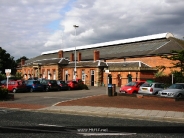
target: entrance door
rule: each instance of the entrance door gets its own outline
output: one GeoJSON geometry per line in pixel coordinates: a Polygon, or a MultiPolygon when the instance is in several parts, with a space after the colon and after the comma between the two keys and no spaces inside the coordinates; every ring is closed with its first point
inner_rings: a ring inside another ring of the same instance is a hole
{"type": "Polygon", "coordinates": [[[65,71],[65,81],[68,81],[68,71],[65,71]]]}
{"type": "Polygon", "coordinates": [[[121,77],[119,73],[117,77],[118,81],[118,87],[121,87],[121,77]]]}
{"type": "Polygon", "coordinates": [[[91,70],[91,86],[94,86],[94,70],[91,70]]]}

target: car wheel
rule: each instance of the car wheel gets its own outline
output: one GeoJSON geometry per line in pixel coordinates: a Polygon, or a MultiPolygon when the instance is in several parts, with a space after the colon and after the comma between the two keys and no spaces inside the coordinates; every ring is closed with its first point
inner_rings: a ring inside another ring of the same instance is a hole
{"type": "Polygon", "coordinates": [[[16,93],[18,91],[15,89],[13,89],[13,93],[16,93]]]}
{"type": "Polygon", "coordinates": [[[137,94],[136,90],[135,92],[134,90],[132,94],[137,94]]]}
{"type": "Polygon", "coordinates": [[[69,88],[68,86],[68,90],[71,90],[70,86],[69,88]]]}
{"type": "Polygon", "coordinates": [[[62,88],[58,87],[58,91],[61,91],[61,89],[62,88]]]}
{"type": "Polygon", "coordinates": [[[155,92],[154,95],[158,95],[158,92],[155,92]]]}
{"type": "Polygon", "coordinates": [[[31,87],[30,92],[33,92],[33,88],[32,89],[31,87]]]}
{"type": "Polygon", "coordinates": [[[183,95],[179,93],[177,96],[179,98],[183,97],[181,96],[183,95]]]}
{"type": "Polygon", "coordinates": [[[45,90],[47,93],[49,90],[49,88],[47,86],[45,90]]]}

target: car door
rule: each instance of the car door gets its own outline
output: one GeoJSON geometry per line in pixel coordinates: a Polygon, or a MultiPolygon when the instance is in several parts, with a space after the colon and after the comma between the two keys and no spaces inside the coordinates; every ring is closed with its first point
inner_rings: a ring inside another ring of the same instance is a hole
{"type": "Polygon", "coordinates": [[[8,90],[11,91],[12,91],[15,84],[15,81],[9,81],[8,84],[8,90]]]}
{"type": "Polygon", "coordinates": [[[157,92],[164,89],[164,85],[160,83],[156,83],[154,87],[154,92],[157,92]]]}
{"type": "Polygon", "coordinates": [[[24,87],[21,81],[16,81],[15,88],[16,86],[18,90],[23,91],[24,87]]]}

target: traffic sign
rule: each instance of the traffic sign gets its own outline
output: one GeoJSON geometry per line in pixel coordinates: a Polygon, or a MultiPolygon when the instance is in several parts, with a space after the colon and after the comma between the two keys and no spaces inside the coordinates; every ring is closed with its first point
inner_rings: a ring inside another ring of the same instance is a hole
{"type": "Polygon", "coordinates": [[[11,69],[5,69],[5,73],[11,73],[11,69]]]}

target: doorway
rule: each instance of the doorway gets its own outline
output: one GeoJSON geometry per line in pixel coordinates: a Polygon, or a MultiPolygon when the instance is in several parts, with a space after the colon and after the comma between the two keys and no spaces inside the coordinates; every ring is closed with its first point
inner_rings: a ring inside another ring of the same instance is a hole
{"type": "Polygon", "coordinates": [[[119,73],[117,76],[118,83],[118,87],[121,87],[121,75],[119,73]]]}
{"type": "Polygon", "coordinates": [[[65,82],[69,81],[68,80],[68,71],[65,71],[65,82]]]}
{"type": "Polygon", "coordinates": [[[91,86],[94,86],[94,70],[91,70],[91,86]]]}

